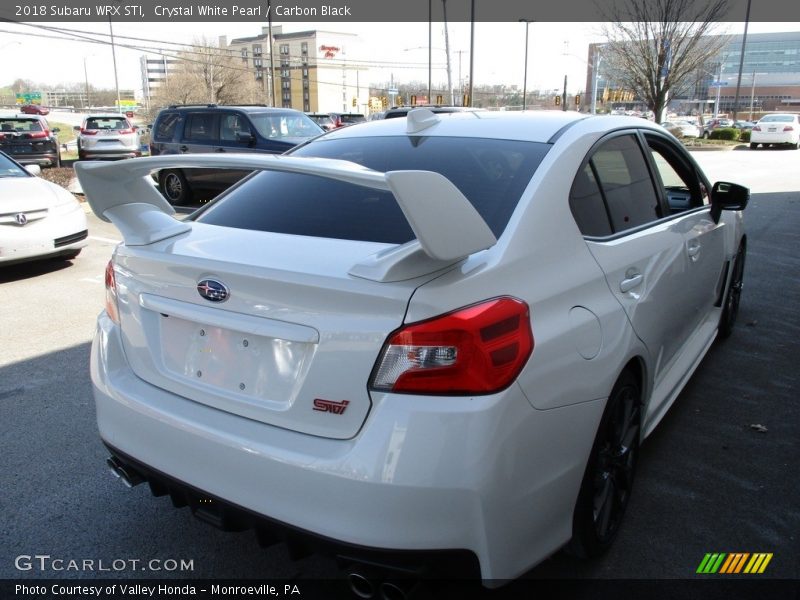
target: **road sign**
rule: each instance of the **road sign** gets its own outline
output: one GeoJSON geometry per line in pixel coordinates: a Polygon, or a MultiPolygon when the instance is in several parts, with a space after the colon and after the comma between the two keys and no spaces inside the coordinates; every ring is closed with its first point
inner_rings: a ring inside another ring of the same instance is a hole
{"type": "Polygon", "coordinates": [[[18,93],[15,95],[16,103],[19,104],[42,104],[42,96],[41,92],[29,92],[27,93],[18,93]]]}
{"type": "Polygon", "coordinates": [[[715,87],[726,86],[730,84],[728,82],[714,81],[713,81],[709,83],[709,87],[715,87]]]}

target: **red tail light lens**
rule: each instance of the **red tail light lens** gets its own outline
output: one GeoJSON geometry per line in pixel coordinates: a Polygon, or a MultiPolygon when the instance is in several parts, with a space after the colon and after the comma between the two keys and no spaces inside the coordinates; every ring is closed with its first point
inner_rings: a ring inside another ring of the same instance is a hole
{"type": "Polygon", "coordinates": [[[105,270],[105,287],[106,291],[105,298],[105,310],[114,323],[120,324],[117,299],[117,292],[113,262],[110,259],[105,270]]]}
{"type": "Polygon", "coordinates": [[[44,131],[32,132],[28,134],[28,137],[32,139],[46,138],[50,136],[50,132],[47,130],[44,131]]]}
{"type": "Polygon", "coordinates": [[[117,133],[120,134],[130,134],[134,133],[135,130],[132,128],[128,128],[126,129],[118,130],[117,133]]]}
{"type": "Polygon", "coordinates": [[[757,125],[753,127],[753,131],[759,131],[760,133],[761,129],[760,126],[757,125]]]}
{"type": "Polygon", "coordinates": [[[391,334],[384,346],[371,378],[370,387],[375,390],[408,393],[433,394],[488,394],[497,392],[509,386],[517,377],[531,354],[534,344],[528,305],[520,300],[508,296],[489,300],[425,321],[406,326],[391,334]]]}
{"type": "Polygon", "coordinates": [[[795,129],[790,125],[786,126],[785,126],[783,130],[785,132],[792,131],[795,129]]]}
{"type": "Polygon", "coordinates": [[[82,128],[81,127],[80,133],[84,135],[96,135],[98,134],[98,130],[93,130],[82,128]]]}

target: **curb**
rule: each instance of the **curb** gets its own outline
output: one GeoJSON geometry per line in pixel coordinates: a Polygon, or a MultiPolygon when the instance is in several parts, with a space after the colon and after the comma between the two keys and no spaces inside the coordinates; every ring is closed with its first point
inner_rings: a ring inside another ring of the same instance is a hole
{"type": "Polygon", "coordinates": [[[687,151],[694,152],[698,151],[702,152],[707,151],[728,151],[744,149],[748,148],[747,144],[739,144],[734,146],[720,145],[712,145],[690,146],[684,146],[687,151]]]}

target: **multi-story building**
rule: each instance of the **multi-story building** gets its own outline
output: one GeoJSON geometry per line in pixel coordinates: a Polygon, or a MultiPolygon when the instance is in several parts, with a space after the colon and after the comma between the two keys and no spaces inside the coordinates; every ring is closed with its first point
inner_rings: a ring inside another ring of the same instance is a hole
{"type": "Polygon", "coordinates": [[[268,27],[262,27],[261,35],[232,39],[228,45],[224,36],[220,38],[220,47],[225,46],[247,66],[252,69],[255,80],[260,84],[266,104],[271,104],[274,90],[275,105],[310,112],[366,112],[369,101],[369,89],[366,81],[360,81],[365,68],[358,63],[360,54],[358,36],[350,34],[316,30],[284,33],[281,26],[272,26],[272,48],[270,48],[268,27]],[[270,77],[270,50],[272,50],[272,77],[270,77]]]}
{"type": "Polygon", "coordinates": [[[140,58],[140,65],[142,81],[142,89],[144,104],[148,106],[156,90],[167,81],[169,74],[177,69],[181,61],[178,59],[160,55],[156,56],[142,55],[140,58]]]}
{"type": "MultiPolygon", "coordinates": [[[[737,112],[750,111],[800,110],[800,32],[748,34],[746,41],[737,112]]],[[[743,35],[735,35],[730,37],[718,56],[709,62],[707,70],[700,72],[693,78],[694,82],[680,95],[673,95],[670,105],[673,109],[696,109],[702,106],[713,108],[718,101],[717,110],[721,112],[730,112],[734,109],[743,35]]],[[[604,44],[590,44],[586,84],[587,96],[591,95],[594,76],[594,66],[599,62],[597,87],[599,100],[604,94],[613,96],[619,85],[608,77],[602,61],[604,44]]]]}

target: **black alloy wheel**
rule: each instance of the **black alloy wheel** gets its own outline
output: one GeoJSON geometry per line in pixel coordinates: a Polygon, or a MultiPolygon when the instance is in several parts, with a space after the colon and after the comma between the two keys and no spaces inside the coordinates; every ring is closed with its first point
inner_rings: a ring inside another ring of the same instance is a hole
{"type": "Polygon", "coordinates": [[[159,175],[159,184],[163,195],[171,204],[179,206],[188,204],[192,198],[192,193],[188,183],[184,175],[179,171],[173,170],[162,171],[159,175]]]}
{"type": "Polygon", "coordinates": [[[743,278],[746,255],[746,241],[742,240],[733,263],[731,279],[723,306],[723,311],[720,319],[719,330],[719,337],[726,338],[730,336],[733,330],[738,314],[743,284],[743,278]]]}
{"type": "Polygon", "coordinates": [[[600,555],[608,549],[618,532],[630,498],[638,456],[642,414],[640,385],[635,375],[627,369],[620,375],[610,395],[592,448],[576,506],[573,522],[573,538],[567,548],[568,552],[581,557],[590,557],[600,555]]]}

